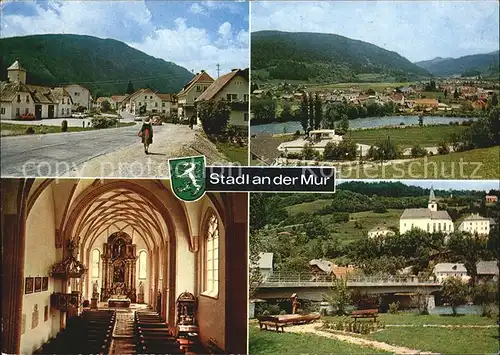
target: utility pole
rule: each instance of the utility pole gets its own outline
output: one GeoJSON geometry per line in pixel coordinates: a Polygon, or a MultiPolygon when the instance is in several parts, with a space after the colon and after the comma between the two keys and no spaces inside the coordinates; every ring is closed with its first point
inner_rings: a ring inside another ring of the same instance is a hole
{"type": "Polygon", "coordinates": [[[217,68],[217,76],[219,79],[220,73],[220,65],[218,62],[216,66],[217,68]]]}

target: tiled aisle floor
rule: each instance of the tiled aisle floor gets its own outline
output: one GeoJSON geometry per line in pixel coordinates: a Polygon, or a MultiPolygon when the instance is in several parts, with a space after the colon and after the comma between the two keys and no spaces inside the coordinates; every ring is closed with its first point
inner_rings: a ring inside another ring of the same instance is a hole
{"type": "Polygon", "coordinates": [[[116,320],[115,325],[112,336],[112,341],[109,354],[114,355],[132,354],[136,354],[136,351],[134,339],[134,315],[135,311],[130,309],[116,309],[116,320]]]}

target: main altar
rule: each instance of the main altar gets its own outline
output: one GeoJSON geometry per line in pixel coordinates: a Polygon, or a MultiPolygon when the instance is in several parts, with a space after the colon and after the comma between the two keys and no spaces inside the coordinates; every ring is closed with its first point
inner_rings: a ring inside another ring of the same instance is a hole
{"type": "Polygon", "coordinates": [[[110,307],[127,307],[132,303],[136,303],[136,287],[135,283],[136,277],[136,245],[132,243],[132,239],[127,233],[121,232],[116,232],[109,236],[107,242],[103,246],[103,252],[101,256],[102,261],[103,277],[101,288],[101,302],[108,302],[110,307]]]}

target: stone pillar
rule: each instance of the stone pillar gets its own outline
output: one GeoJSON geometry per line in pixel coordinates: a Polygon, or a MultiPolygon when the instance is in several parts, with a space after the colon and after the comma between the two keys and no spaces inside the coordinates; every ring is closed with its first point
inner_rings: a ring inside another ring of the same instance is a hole
{"type": "Polygon", "coordinates": [[[2,203],[2,257],[2,352],[7,353],[16,354],[20,353],[22,308],[24,292],[24,270],[25,248],[25,235],[26,207],[22,197],[18,194],[18,190],[22,192],[23,186],[22,182],[13,180],[13,182],[2,182],[2,192],[11,206],[5,205],[3,200],[2,203]],[[17,197],[20,207],[15,203],[17,197]]]}

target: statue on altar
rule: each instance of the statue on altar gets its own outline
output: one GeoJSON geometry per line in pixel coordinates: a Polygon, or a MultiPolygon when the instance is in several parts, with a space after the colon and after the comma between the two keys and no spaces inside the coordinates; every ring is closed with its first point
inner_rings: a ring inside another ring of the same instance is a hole
{"type": "Polygon", "coordinates": [[[144,285],[142,281],[141,280],[138,286],[138,291],[137,302],[142,304],[143,302],[144,304],[144,285]]]}
{"type": "Polygon", "coordinates": [[[99,293],[98,291],[99,287],[97,279],[93,284],[93,289],[92,298],[98,299],[99,297],[99,293]]]}

